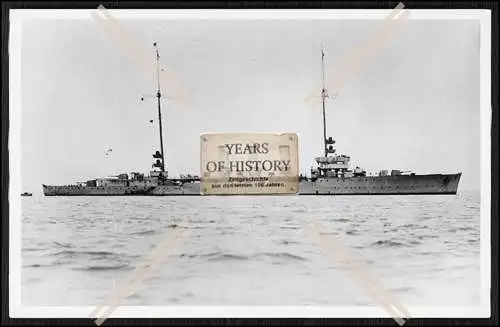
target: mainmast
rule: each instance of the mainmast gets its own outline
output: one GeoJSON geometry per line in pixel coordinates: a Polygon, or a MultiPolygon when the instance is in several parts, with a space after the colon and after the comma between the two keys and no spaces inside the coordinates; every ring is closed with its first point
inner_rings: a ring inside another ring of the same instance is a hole
{"type": "Polygon", "coordinates": [[[163,141],[162,123],[161,106],[161,98],[160,77],[160,73],[159,58],[160,58],[158,49],[156,41],[155,43],[154,41],[153,45],[155,49],[157,68],[157,91],[156,93],[158,109],[159,125],[160,144],[161,150],[160,148],[161,162],[161,166],[160,168],[163,173],[165,170],[164,152],[163,141]]]}

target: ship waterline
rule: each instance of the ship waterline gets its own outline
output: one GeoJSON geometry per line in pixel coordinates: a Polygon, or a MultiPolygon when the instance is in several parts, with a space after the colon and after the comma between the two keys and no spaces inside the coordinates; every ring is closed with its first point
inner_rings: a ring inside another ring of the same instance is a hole
{"type": "MultiPolygon", "coordinates": [[[[408,175],[390,176],[370,176],[343,178],[311,179],[302,178],[299,183],[298,195],[397,195],[420,194],[456,194],[462,173],[452,174],[408,175]]],[[[99,186],[67,185],[59,186],[43,185],[43,192],[45,196],[180,196],[188,195],[201,196],[201,181],[191,180],[183,182],[176,180],[176,183],[152,186],[129,185],[99,186]]]]}

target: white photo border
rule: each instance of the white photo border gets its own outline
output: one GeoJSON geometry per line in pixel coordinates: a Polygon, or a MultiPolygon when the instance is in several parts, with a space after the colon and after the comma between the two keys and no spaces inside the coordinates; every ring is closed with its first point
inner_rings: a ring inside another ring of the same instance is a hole
{"type": "MultiPolygon", "coordinates": [[[[26,306],[22,304],[21,295],[21,201],[20,197],[21,191],[21,72],[22,34],[23,22],[32,19],[92,19],[92,14],[96,10],[56,10],[10,9],[9,61],[9,111],[10,117],[9,144],[10,173],[9,196],[10,213],[9,222],[9,312],[11,318],[90,318],[89,314],[96,307],[76,306],[58,307],[26,306]]],[[[481,165],[481,223],[480,227],[481,287],[480,306],[407,306],[412,318],[490,318],[491,258],[491,123],[492,115],[491,86],[491,11],[486,9],[454,10],[408,9],[411,13],[409,20],[463,19],[468,20],[478,20],[480,24],[480,85],[481,165]]],[[[242,306],[121,306],[108,318],[210,318],[214,317],[235,318],[257,317],[266,318],[391,318],[383,308],[375,307],[341,306],[325,307],[303,306],[288,306],[284,307],[264,306],[250,307],[242,306]]],[[[276,9],[271,10],[259,9],[237,10],[169,10],[165,9],[125,10],[108,9],[109,13],[118,19],[302,19],[384,19],[392,11],[383,9],[330,9],[326,10],[276,9]]]]}

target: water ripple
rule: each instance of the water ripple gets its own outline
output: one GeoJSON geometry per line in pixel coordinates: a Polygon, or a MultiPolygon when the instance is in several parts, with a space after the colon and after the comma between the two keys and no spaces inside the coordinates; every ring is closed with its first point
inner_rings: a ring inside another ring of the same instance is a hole
{"type": "Polygon", "coordinates": [[[129,296],[124,304],[145,305],[212,305],[237,305],[242,304],[265,305],[350,305],[373,302],[361,287],[354,287],[337,273],[348,277],[349,271],[335,260],[338,251],[325,247],[303,230],[308,223],[315,223],[321,236],[334,237],[368,265],[370,269],[395,296],[415,305],[461,305],[464,299],[479,298],[479,252],[480,244],[479,195],[471,194],[466,196],[332,197],[184,197],[48,197],[33,201],[23,201],[22,254],[23,304],[38,305],[92,305],[106,298],[107,290],[114,289],[113,279],[121,279],[143,263],[150,268],[156,262],[157,271],[137,295],[129,296]],[[183,230],[182,238],[165,239],[160,233],[183,230]],[[155,245],[159,242],[166,242],[161,249],[155,245]],[[462,296],[445,295],[456,294],[459,289],[462,296]]]}

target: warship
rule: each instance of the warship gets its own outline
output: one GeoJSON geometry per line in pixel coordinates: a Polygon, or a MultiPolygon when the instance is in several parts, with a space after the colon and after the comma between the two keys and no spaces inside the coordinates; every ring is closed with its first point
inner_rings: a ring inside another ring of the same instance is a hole
{"type": "Polygon", "coordinates": [[[323,151],[322,156],[315,158],[317,168],[311,168],[310,177],[300,176],[299,193],[303,195],[395,195],[422,194],[456,194],[462,173],[446,174],[416,174],[409,171],[395,170],[380,170],[376,176],[367,176],[366,171],[357,166],[351,170],[350,156],[336,153],[334,146],[336,142],[332,137],[327,137],[325,105],[326,99],[330,98],[326,87],[324,61],[325,53],[324,48],[321,52],[322,84],[321,94],[322,104],[323,132],[323,151]]]}
{"type": "MultiPolygon", "coordinates": [[[[416,174],[409,171],[395,170],[381,170],[376,175],[368,176],[365,170],[358,167],[352,168],[350,164],[350,156],[336,153],[334,146],[336,142],[332,137],[327,137],[325,104],[328,94],[325,83],[324,62],[325,53],[323,48],[321,52],[321,59],[323,83],[321,91],[323,127],[323,155],[315,158],[316,167],[311,167],[309,176],[301,174],[298,178],[298,195],[400,195],[423,194],[456,194],[458,186],[462,173],[448,174],[416,174]]],[[[98,178],[70,185],[48,185],[42,184],[44,196],[131,196],[135,195],[150,196],[167,196],[202,195],[201,190],[202,180],[199,176],[183,175],[178,178],[169,177],[165,165],[163,145],[161,104],[162,95],[160,85],[159,51],[155,42],[154,46],[157,68],[157,87],[156,94],[158,110],[160,149],[153,154],[153,162],[152,169],[147,176],[138,172],[126,173],[104,178],[98,178]]]]}

